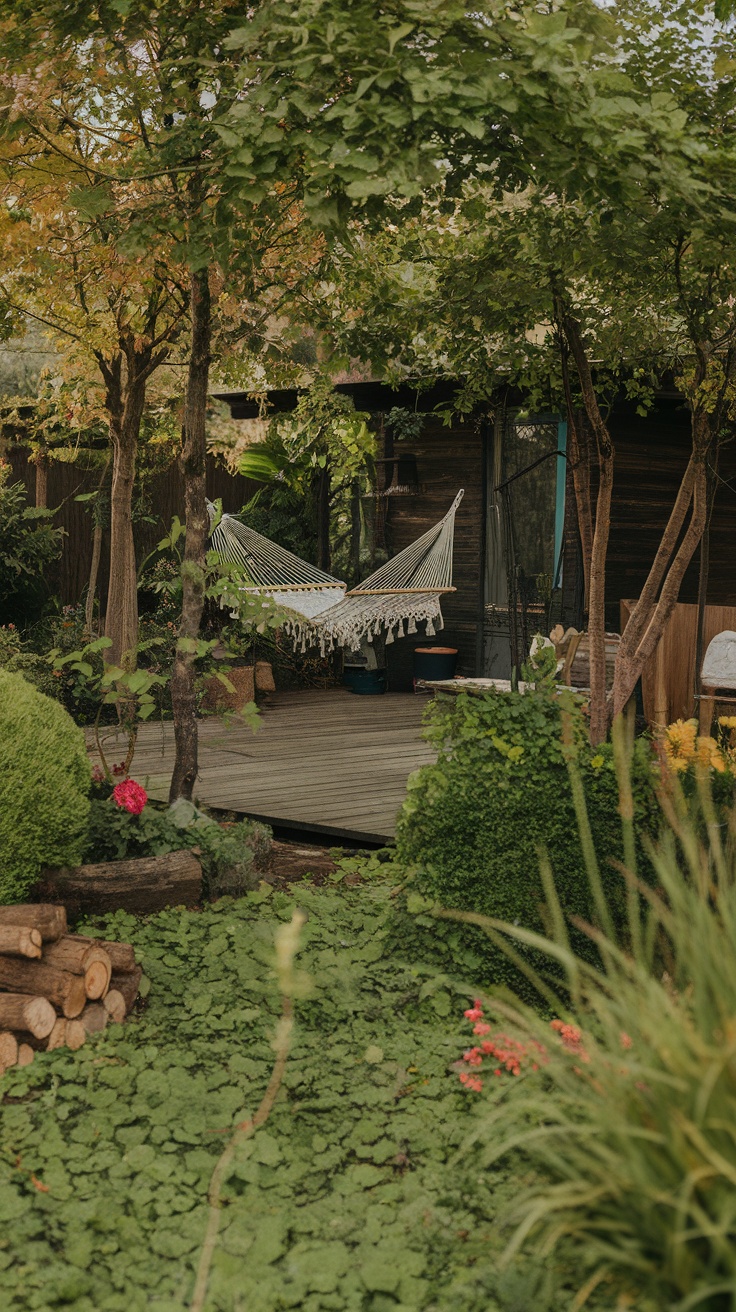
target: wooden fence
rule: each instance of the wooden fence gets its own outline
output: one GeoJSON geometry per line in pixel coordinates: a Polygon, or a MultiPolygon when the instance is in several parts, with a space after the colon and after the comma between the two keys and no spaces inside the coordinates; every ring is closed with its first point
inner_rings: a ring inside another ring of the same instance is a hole
{"type": "MultiPolygon", "coordinates": [[[[88,581],[92,549],[92,520],[87,503],[74,500],[78,495],[95,490],[99,477],[99,469],[86,469],[76,464],[53,462],[48,468],[47,505],[57,510],[53,522],[64,530],[65,536],[61,556],[50,584],[64,605],[75,604],[80,600],[88,581]]],[[[174,515],[184,518],[184,486],[180,468],[176,464],[153,477],[147,487],[147,513],[135,523],[136,556],[139,564],[167,531],[174,515]]],[[[207,496],[213,500],[221,497],[225,511],[238,511],[253,495],[260,485],[239,475],[232,475],[218,458],[207,456],[207,496]]],[[[23,482],[28,490],[29,504],[35,504],[35,466],[29,462],[27,450],[12,446],[6,456],[12,467],[11,482],[23,482]]],[[[103,608],[109,569],[108,537],[105,533],[98,582],[103,608]]]]}

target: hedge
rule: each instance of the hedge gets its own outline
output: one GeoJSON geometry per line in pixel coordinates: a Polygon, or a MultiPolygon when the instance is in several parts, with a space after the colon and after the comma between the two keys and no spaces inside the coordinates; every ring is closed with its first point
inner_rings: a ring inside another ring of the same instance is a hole
{"type": "MultiPolygon", "coordinates": [[[[413,872],[412,891],[446,907],[478,912],[533,929],[544,929],[545,900],[539,870],[539,851],[548,852],[565,915],[591,921],[594,915],[563,751],[560,702],[545,687],[522,694],[491,691],[482,697],[465,694],[437,699],[429,708],[425,733],[439,751],[437,763],[422,768],[410,779],[407,797],[399,817],[397,838],[398,856],[413,872]]],[[[621,922],[625,914],[624,882],[611,861],[623,858],[616,775],[610,746],[590,749],[579,704],[573,708],[573,735],[604,885],[610,903],[621,922]]],[[[486,983],[506,981],[519,988],[519,974],[480,929],[421,917],[417,928],[426,927],[419,950],[480,972],[486,983]]],[[[657,831],[658,820],[652,750],[647,740],[637,740],[633,766],[636,829],[639,837],[640,874],[650,870],[640,839],[657,831]]],[[[589,940],[573,929],[577,949],[589,955],[595,952],[589,940]]]]}
{"type": "Polygon", "coordinates": [[[90,766],[83,733],[61,705],[33,688],[21,675],[0,670],[0,904],[22,901],[44,866],[79,865],[86,839],[89,811],[90,766]]]}

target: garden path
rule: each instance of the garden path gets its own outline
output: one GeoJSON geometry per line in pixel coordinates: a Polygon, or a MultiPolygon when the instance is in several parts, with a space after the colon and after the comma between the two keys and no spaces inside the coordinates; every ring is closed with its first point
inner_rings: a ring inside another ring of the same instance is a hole
{"type": "MultiPolygon", "coordinates": [[[[359,696],[342,689],[271,693],[262,709],[260,728],[255,735],[247,725],[213,716],[199,721],[200,774],[194,796],[206,806],[239,812],[277,826],[358,841],[386,841],[394,838],[397,812],[403,800],[409,773],[434,759],[434,752],[421,737],[421,718],[428,700],[422,695],[391,693],[381,696],[359,696]]],[[[153,799],[166,800],[173,762],[173,726],[168,722],[142,725],[132,771],[135,778],[145,783],[153,799]]],[[[112,742],[109,756],[117,760],[112,742]]]]}

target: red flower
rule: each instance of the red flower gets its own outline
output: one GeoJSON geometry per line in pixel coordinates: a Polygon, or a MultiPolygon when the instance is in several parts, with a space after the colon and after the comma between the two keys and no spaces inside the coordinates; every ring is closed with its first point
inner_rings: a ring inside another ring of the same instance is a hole
{"type": "Polygon", "coordinates": [[[145,789],[132,779],[126,779],[115,786],[112,793],[112,798],[118,806],[122,807],[132,814],[137,815],[141,813],[147,802],[148,798],[145,789]]]}

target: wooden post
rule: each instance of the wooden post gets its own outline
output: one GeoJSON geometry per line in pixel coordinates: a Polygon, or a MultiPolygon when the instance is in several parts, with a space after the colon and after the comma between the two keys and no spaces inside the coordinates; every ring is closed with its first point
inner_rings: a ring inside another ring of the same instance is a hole
{"type": "Polygon", "coordinates": [[[656,736],[661,736],[668,725],[668,705],[664,648],[664,634],[657,645],[655,656],[655,684],[654,707],[654,730],[656,736]]]}

